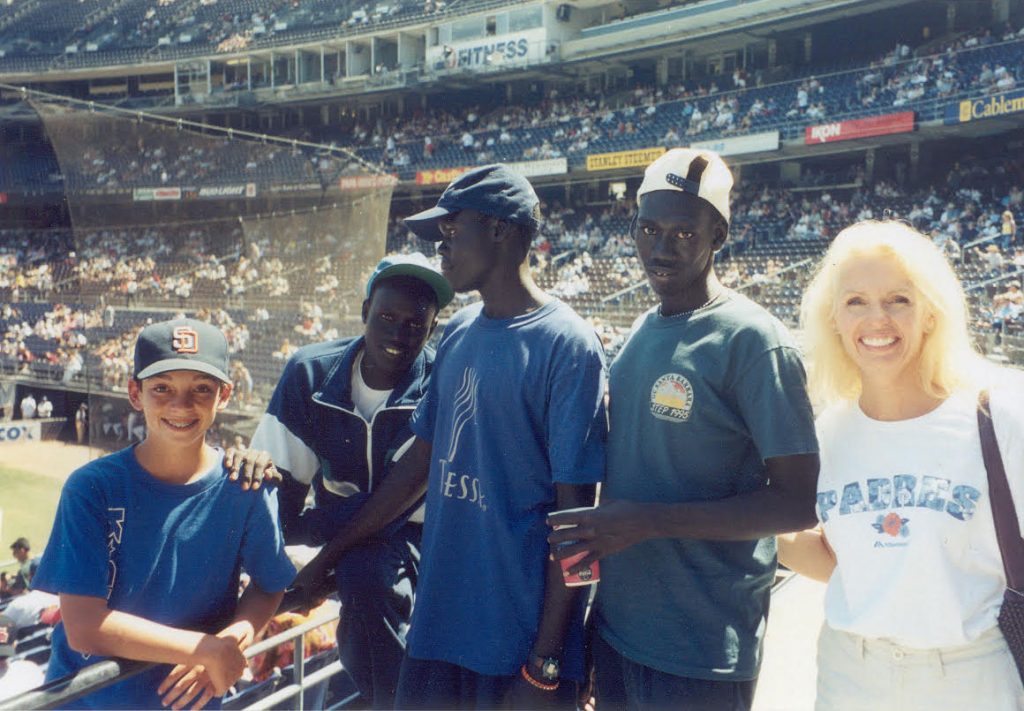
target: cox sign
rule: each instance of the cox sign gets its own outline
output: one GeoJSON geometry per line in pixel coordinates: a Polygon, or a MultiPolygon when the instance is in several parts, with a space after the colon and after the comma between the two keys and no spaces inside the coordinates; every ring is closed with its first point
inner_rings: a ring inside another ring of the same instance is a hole
{"type": "Polygon", "coordinates": [[[0,444],[25,441],[39,441],[41,438],[41,422],[23,422],[15,421],[7,423],[0,423],[0,444]]]}

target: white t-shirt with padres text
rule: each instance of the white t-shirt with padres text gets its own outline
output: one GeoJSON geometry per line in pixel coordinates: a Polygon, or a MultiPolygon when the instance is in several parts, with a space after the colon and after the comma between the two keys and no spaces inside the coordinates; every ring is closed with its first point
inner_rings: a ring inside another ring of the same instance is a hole
{"type": "MultiPolygon", "coordinates": [[[[887,422],[867,418],[856,402],[844,402],[827,409],[817,420],[822,463],[817,496],[817,515],[839,562],[826,591],[826,620],[832,628],[872,638],[884,638],[914,648],[949,647],[968,643],[995,626],[1006,582],[994,528],[976,416],[976,394],[964,393],[952,396],[929,414],[908,420],[887,422]]],[[[996,433],[1020,517],[1024,503],[1024,379],[1008,376],[990,395],[996,433]]]]}

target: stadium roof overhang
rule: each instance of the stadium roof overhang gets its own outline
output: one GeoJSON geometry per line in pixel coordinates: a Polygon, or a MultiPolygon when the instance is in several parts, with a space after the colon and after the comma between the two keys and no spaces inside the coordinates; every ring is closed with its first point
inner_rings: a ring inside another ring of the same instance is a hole
{"type": "MultiPolygon", "coordinates": [[[[563,58],[561,62],[503,72],[472,73],[428,77],[415,89],[432,93],[452,89],[469,89],[491,81],[525,80],[561,78],[569,79],[637,61],[658,59],[670,48],[681,48],[697,56],[738,50],[757,42],[779,37],[824,22],[839,20],[844,17],[888,10],[920,0],[783,0],[777,3],[763,2],[728,3],[729,7],[700,15],[684,22],[666,24],[669,30],[637,38],[635,29],[604,33],[602,38],[569,40],[563,43],[563,58]]],[[[141,76],[174,72],[175,61],[125,65],[108,65],[41,72],[4,74],[6,83],[75,81],[126,76],[141,76]]],[[[238,54],[198,57],[186,61],[228,62],[246,57],[266,59],[273,55],[342,47],[349,42],[364,43],[389,34],[385,32],[325,38],[316,42],[277,47],[260,47],[238,54]]],[[[371,102],[388,93],[408,93],[410,87],[377,88],[369,86],[357,93],[299,95],[273,99],[272,104],[311,104],[330,97],[356,102],[365,94],[371,102]]],[[[415,34],[429,28],[429,22],[390,31],[415,34]]],[[[187,111],[204,110],[208,107],[192,106],[187,111]]]]}
{"type": "Polygon", "coordinates": [[[805,2],[773,12],[765,12],[753,17],[710,16],[705,24],[683,24],[675,31],[637,38],[624,31],[619,38],[612,36],[606,42],[588,49],[582,40],[566,42],[563,48],[564,59],[559,68],[566,70],[572,67],[604,67],[644,58],[655,59],[664,55],[667,48],[682,47],[698,56],[738,50],[754,41],[766,41],[823,23],[841,20],[854,14],[861,16],[875,12],[881,12],[917,2],[919,0],[831,0],[827,2],[805,2]]]}

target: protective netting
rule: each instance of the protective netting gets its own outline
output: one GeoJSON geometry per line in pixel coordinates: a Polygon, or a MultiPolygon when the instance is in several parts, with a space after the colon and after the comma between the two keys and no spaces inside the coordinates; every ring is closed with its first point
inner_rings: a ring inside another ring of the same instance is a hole
{"type": "Polygon", "coordinates": [[[88,437],[107,448],[137,439],[145,432],[141,414],[134,413],[125,397],[135,336],[146,323],[182,314],[214,322],[228,334],[236,396],[213,438],[232,445],[235,432],[248,439],[252,418],[261,411],[289,355],[303,344],[360,333],[360,307],[366,277],[384,253],[393,178],[333,149],[268,138],[262,140],[182,122],[48,101],[34,102],[60,166],[71,227],[71,251],[52,270],[48,302],[28,305],[27,322],[44,324],[33,337],[35,348],[54,364],[49,373],[56,387],[69,391],[57,409],[67,416],[70,435],[79,403],[89,406],[88,437]]]}

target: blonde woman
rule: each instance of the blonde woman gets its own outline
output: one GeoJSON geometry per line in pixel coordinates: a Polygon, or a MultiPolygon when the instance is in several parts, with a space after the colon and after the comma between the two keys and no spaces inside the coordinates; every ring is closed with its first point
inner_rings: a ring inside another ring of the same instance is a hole
{"type": "Polygon", "coordinates": [[[994,529],[975,411],[979,388],[990,388],[997,436],[1020,514],[1024,509],[1024,391],[1019,373],[993,368],[973,349],[968,333],[965,300],[959,281],[939,249],[920,233],[901,223],[864,221],[837,235],[805,294],[801,313],[806,340],[812,398],[826,407],[817,421],[822,467],[817,488],[818,530],[780,537],[779,560],[796,571],[828,583],[818,654],[818,709],[984,709],[1010,711],[1024,708],[1024,688],[996,622],[1005,580],[994,529]]]}

